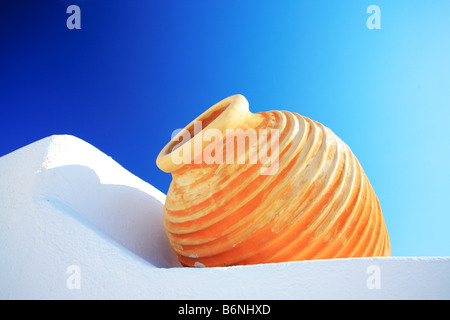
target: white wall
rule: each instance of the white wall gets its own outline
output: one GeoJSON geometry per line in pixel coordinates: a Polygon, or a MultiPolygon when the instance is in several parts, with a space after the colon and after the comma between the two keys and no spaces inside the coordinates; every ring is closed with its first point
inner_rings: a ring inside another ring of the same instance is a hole
{"type": "Polygon", "coordinates": [[[51,136],[0,158],[0,299],[313,299],[450,299],[450,258],[446,257],[407,257],[343,259],[217,268],[182,269],[173,254],[162,226],[162,209],[165,196],[153,187],[127,171],[109,157],[80,139],[70,136],[51,136]]]}

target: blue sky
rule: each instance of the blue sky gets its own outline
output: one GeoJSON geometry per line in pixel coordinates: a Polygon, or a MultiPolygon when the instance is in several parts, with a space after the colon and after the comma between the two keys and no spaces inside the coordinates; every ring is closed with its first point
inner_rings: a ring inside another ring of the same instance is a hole
{"type": "Polygon", "coordinates": [[[211,105],[232,94],[240,93],[248,98],[252,112],[282,109],[296,112],[325,124],[344,140],[358,157],[379,199],[390,235],[393,256],[450,256],[450,213],[448,202],[450,191],[449,145],[450,137],[450,1],[444,1],[226,1],[118,1],[114,0],[28,1],[1,1],[0,10],[0,156],[51,134],[72,134],[92,144],[112,157],[127,169],[166,193],[172,177],[156,168],[155,159],[174,129],[183,127],[211,105]],[[66,8],[74,3],[81,8],[81,30],[68,30],[66,8]],[[381,30],[368,30],[366,8],[373,3],[381,8],[381,30]]]}

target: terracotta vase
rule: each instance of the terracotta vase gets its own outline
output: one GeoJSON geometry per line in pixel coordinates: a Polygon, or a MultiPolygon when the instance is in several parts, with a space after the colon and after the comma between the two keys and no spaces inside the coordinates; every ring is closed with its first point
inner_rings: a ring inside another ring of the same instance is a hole
{"type": "Polygon", "coordinates": [[[179,260],[185,266],[225,266],[305,260],[390,255],[390,242],[378,199],[357,159],[348,146],[337,137],[330,129],[315,121],[288,111],[275,111],[256,113],[249,112],[248,101],[241,95],[235,95],[225,99],[208,109],[171,140],[160,153],[156,161],[159,168],[172,174],[172,181],[166,199],[163,218],[165,229],[173,249],[179,260]]]}

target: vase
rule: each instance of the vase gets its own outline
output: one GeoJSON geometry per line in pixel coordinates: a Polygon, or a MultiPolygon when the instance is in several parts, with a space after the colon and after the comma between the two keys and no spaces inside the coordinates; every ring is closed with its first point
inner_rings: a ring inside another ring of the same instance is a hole
{"type": "Polygon", "coordinates": [[[279,111],[250,113],[248,101],[241,95],[233,95],[219,102],[208,109],[177,134],[161,151],[156,161],[158,168],[173,175],[164,206],[163,223],[172,248],[182,265],[193,267],[211,267],[323,259],[380,256],[390,256],[390,241],[378,199],[358,160],[347,145],[328,128],[317,122],[293,112],[279,111]]]}

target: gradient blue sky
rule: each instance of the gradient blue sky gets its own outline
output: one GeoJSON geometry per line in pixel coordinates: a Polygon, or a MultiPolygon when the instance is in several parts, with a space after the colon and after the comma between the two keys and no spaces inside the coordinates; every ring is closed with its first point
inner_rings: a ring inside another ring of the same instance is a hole
{"type": "Polygon", "coordinates": [[[392,254],[396,256],[450,256],[450,170],[449,166],[450,118],[450,1],[235,1],[119,1],[111,0],[31,1],[11,0],[0,3],[0,156],[42,138],[55,134],[72,134],[96,146],[130,171],[164,192],[168,189],[172,176],[160,171],[155,164],[156,156],[168,141],[173,130],[184,126],[211,105],[232,94],[240,93],[247,97],[252,112],[282,109],[298,112],[328,126],[347,143],[359,159],[379,198],[391,240],[392,254]],[[381,9],[381,30],[370,30],[366,27],[367,7],[376,3],[381,9]],[[68,30],[66,9],[71,3],[81,7],[81,30],[68,30]]]}

